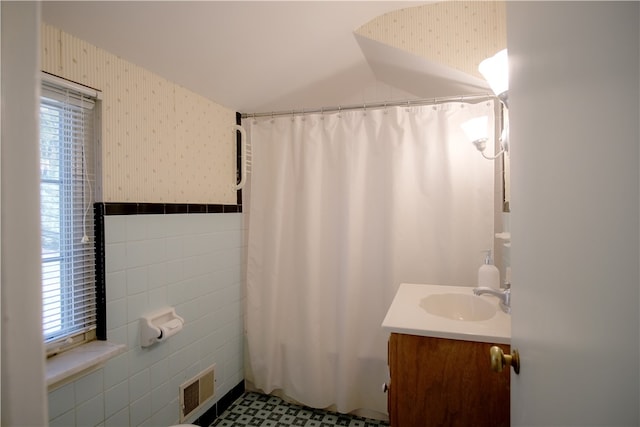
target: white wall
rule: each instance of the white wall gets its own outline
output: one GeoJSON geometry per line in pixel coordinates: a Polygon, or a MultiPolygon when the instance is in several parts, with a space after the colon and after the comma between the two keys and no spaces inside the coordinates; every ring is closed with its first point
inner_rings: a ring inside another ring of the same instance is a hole
{"type": "Polygon", "coordinates": [[[512,165],[512,202],[511,209],[513,288],[512,345],[521,349],[521,375],[512,377],[512,425],[565,425],[631,426],[640,423],[639,365],[640,355],[639,199],[639,4],[635,2],[508,2],[507,7],[508,44],[510,59],[510,102],[512,165]]]}
{"type": "Polygon", "coordinates": [[[109,361],[104,368],[49,393],[49,418],[52,426],[96,425],[113,426],[168,426],[178,422],[178,386],[215,362],[215,402],[243,380],[242,278],[243,224],[241,213],[194,214],[105,216],[107,327],[108,341],[127,345],[127,352],[109,361]],[[163,342],[144,349],[139,344],[139,317],[145,313],[166,306],[175,306],[177,314],[185,318],[184,330],[163,342]]]}
{"type": "Polygon", "coordinates": [[[30,425],[46,425],[47,405],[44,382],[44,356],[40,315],[41,311],[40,249],[39,224],[39,154],[37,110],[39,89],[39,44],[40,8],[36,2],[1,2],[1,33],[2,113],[2,154],[1,224],[2,244],[2,344],[2,413],[1,424],[7,426],[30,425]]]}

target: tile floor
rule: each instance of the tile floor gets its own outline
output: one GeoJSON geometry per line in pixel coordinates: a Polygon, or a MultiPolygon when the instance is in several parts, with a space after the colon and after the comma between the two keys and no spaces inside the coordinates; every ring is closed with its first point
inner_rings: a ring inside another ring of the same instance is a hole
{"type": "Polygon", "coordinates": [[[235,401],[212,425],[218,427],[240,427],[244,426],[279,427],[299,426],[308,427],[330,427],[337,426],[360,427],[377,427],[388,426],[388,422],[313,409],[288,403],[277,397],[251,392],[247,392],[235,401]]]}

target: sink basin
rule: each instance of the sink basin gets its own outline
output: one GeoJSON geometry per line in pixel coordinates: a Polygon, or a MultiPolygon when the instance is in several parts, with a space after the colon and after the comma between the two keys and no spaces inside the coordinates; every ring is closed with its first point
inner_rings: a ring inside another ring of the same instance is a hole
{"type": "Polygon", "coordinates": [[[385,332],[448,339],[462,340],[495,344],[511,344],[511,316],[500,309],[498,305],[498,299],[494,297],[473,295],[473,287],[465,286],[401,283],[382,323],[385,332]]]}
{"type": "Polygon", "coordinates": [[[496,304],[492,304],[488,301],[480,297],[474,295],[458,293],[445,293],[441,294],[433,294],[423,298],[420,302],[420,307],[430,314],[454,320],[467,321],[479,321],[491,319],[496,313],[498,309],[496,304]]]}

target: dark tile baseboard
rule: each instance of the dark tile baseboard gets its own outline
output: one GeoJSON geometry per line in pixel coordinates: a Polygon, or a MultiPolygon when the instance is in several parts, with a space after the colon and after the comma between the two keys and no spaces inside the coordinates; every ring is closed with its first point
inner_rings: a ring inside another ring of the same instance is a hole
{"type": "Polygon", "coordinates": [[[226,410],[230,407],[233,402],[243,395],[245,391],[245,384],[243,380],[223,396],[215,403],[202,415],[192,423],[202,427],[208,427],[226,410]]]}

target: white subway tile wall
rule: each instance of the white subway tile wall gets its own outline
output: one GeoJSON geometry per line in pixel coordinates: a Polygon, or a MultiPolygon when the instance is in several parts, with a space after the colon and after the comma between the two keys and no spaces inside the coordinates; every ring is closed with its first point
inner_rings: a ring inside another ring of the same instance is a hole
{"type": "Polygon", "coordinates": [[[243,249],[243,222],[241,213],[217,214],[131,215],[105,217],[107,340],[127,345],[127,352],[108,361],[103,368],[49,393],[49,417],[51,426],[107,426],[170,425],[178,422],[178,389],[181,384],[215,362],[215,402],[243,380],[243,249]],[[138,321],[142,314],[168,305],[175,307],[177,313],[185,319],[184,330],[166,341],[145,349],[140,346],[138,321]]]}

